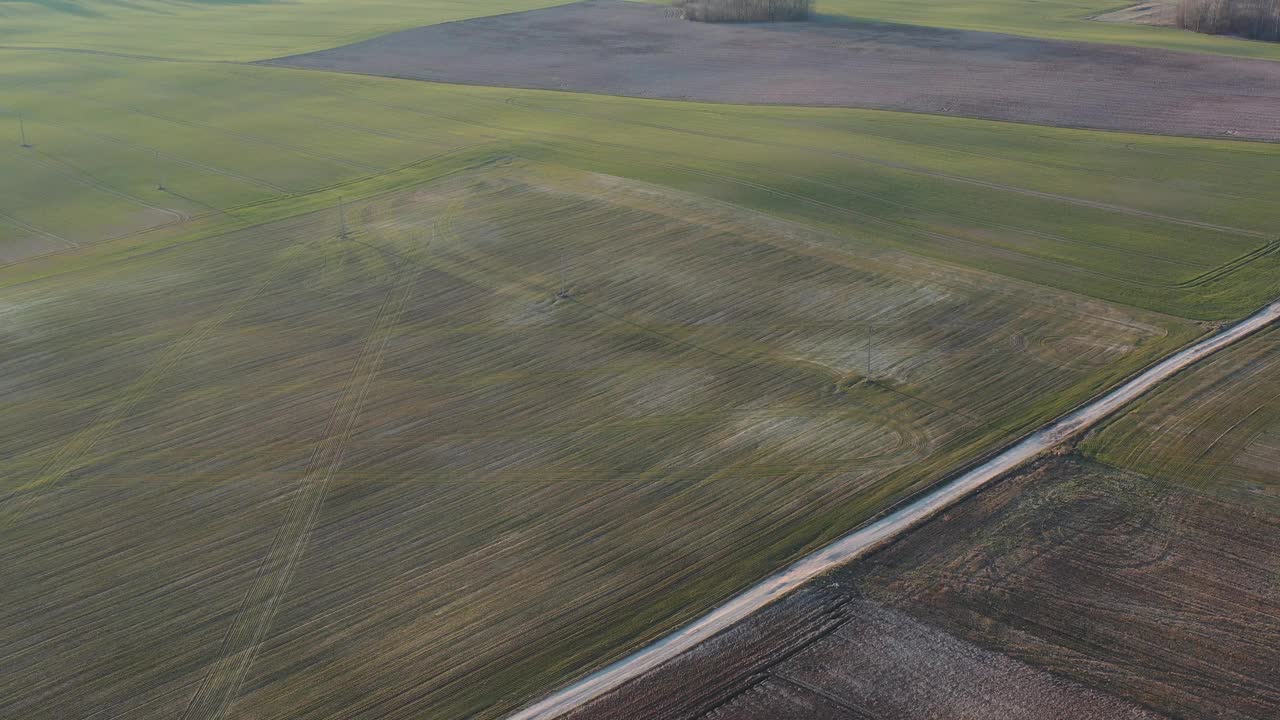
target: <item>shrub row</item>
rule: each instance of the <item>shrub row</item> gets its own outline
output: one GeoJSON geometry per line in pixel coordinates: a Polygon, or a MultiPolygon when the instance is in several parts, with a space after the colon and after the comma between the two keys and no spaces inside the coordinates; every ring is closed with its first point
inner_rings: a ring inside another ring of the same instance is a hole
{"type": "Polygon", "coordinates": [[[1280,0],[1180,0],[1177,12],[1176,23],[1178,27],[1203,33],[1232,35],[1259,40],[1280,40],[1280,0]]]}
{"type": "Polygon", "coordinates": [[[672,5],[681,10],[684,18],[692,21],[713,22],[768,22],[802,20],[809,17],[812,7],[812,0],[674,0],[672,5]]]}

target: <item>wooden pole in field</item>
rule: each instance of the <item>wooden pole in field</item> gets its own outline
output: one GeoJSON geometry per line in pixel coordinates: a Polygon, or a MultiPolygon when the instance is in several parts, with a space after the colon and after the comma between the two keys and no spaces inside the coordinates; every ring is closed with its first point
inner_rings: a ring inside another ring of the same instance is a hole
{"type": "Polygon", "coordinates": [[[873,325],[868,322],[867,329],[868,334],[867,343],[867,359],[866,376],[869,381],[871,379],[872,367],[872,341],[873,325]]]}
{"type": "Polygon", "coordinates": [[[20,129],[21,147],[28,148],[32,146],[27,141],[25,134],[25,125],[23,116],[21,112],[19,112],[18,117],[20,129]]]}
{"type": "Polygon", "coordinates": [[[340,220],[340,229],[339,238],[343,239],[347,239],[348,235],[348,231],[345,222],[345,215],[341,196],[338,196],[338,209],[340,220]]]}

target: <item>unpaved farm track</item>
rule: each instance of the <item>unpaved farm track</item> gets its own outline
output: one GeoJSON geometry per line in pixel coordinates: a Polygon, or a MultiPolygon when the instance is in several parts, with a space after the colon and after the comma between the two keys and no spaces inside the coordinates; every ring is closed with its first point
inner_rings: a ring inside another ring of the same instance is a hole
{"type": "Polygon", "coordinates": [[[693,23],[670,17],[661,6],[615,0],[592,0],[577,4],[412,29],[333,49],[267,61],[272,64],[466,84],[533,88],[711,102],[857,107],[933,113],[1051,125],[1195,136],[1223,136],[1280,141],[1280,63],[1098,44],[1044,40],[980,32],[831,20],[766,25],[693,23]]]}
{"type": "Polygon", "coordinates": [[[1175,353],[1116,388],[1060,418],[953,479],[813,553],[751,587],[689,625],[571,685],[511,716],[511,720],[548,720],[556,718],[612,690],[692,648],[827,571],[857,559],[1049,449],[1095,425],[1160,382],[1208,356],[1280,320],[1280,299],[1242,321],[1175,353]]]}

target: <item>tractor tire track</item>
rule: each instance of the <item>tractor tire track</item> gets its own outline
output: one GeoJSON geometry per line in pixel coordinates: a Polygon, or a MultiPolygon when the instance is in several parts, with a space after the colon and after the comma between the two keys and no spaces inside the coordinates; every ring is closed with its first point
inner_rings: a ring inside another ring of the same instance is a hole
{"type": "Polygon", "coordinates": [[[343,461],[347,446],[367,394],[379,370],[390,338],[412,293],[417,274],[401,270],[398,278],[381,305],[341,394],[328,419],[323,438],[313,449],[306,472],[299,482],[287,515],[260,564],[252,585],[246,594],[224,638],[218,658],[205,675],[182,716],[184,720],[216,720],[223,717],[238,698],[244,679],[257,654],[260,643],[268,630],[316,523],[331,481],[343,461]]]}
{"type": "Polygon", "coordinates": [[[70,248],[78,248],[82,246],[78,243],[51,232],[26,223],[4,212],[0,212],[0,218],[14,226],[43,238],[55,240],[65,244],[70,248]]]}
{"type": "Polygon", "coordinates": [[[136,196],[114,188],[100,181],[87,172],[66,161],[37,150],[33,154],[41,157],[34,157],[32,153],[14,153],[22,159],[30,163],[60,174],[79,184],[167,215],[174,219],[157,227],[189,221],[191,217],[189,213],[156,205],[136,196]]]}
{"type": "Polygon", "coordinates": [[[58,122],[42,119],[42,123],[88,137],[142,151],[163,158],[168,161],[203,172],[213,174],[281,194],[295,192],[287,188],[259,179],[177,156],[163,151],[155,147],[137,143],[110,135],[92,131],[58,122]]]}

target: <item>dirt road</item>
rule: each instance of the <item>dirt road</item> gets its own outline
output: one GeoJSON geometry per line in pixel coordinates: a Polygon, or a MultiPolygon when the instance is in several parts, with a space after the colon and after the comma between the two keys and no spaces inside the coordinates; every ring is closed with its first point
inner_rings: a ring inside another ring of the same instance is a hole
{"type": "Polygon", "coordinates": [[[574,709],[695,646],[826,571],[859,558],[1007,472],[1023,464],[1065,440],[1084,431],[1172,375],[1223,348],[1280,320],[1280,299],[1241,322],[1173,354],[1117,388],[1088,403],[1011,446],[990,459],[885,516],[850,533],[753,586],[687,626],[512,715],[510,720],[550,720],[574,709]]]}

